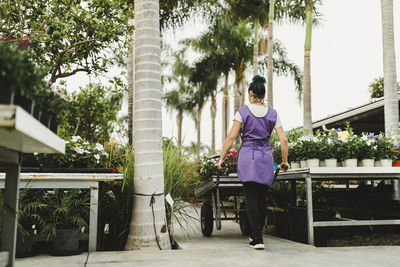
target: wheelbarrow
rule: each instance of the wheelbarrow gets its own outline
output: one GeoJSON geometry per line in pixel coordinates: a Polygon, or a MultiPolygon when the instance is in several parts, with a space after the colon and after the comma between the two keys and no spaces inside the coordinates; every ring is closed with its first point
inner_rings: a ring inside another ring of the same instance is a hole
{"type": "MultiPolygon", "coordinates": [[[[243,196],[243,184],[238,178],[236,174],[228,175],[221,175],[218,171],[218,174],[211,177],[209,181],[195,188],[194,192],[197,199],[202,200],[201,212],[200,214],[201,230],[203,235],[208,237],[212,235],[215,220],[215,226],[217,230],[221,230],[222,226],[220,221],[229,220],[239,221],[240,229],[243,235],[249,235],[251,231],[246,211],[245,202],[239,202],[240,196],[243,196]],[[234,197],[233,203],[227,205],[222,201],[228,197],[234,197]]],[[[278,175],[280,168],[275,171],[275,178],[278,175]]]]}

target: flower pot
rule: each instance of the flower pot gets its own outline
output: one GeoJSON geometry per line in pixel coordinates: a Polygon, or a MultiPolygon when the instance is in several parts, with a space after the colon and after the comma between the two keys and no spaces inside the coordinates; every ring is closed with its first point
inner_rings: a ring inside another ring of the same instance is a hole
{"type": "Polygon", "coordinates": [[[326,159],[325,162],[325,167],[337,167],[337,159],[326,159]]]}
{"type": "Polygon", "coordinates": [[[392,161],[392,167],[400,167],[400,160],[394,160],[396,161],[392,161]]]}
{"type": "Polygon", "coordinates": [[[306,160],[301,160],[300,163],[301,168],[307,168],[308,167],[307,162],[306,160]]]}
{"type": "Polygon", "coordinates": [[[381,164],[379,160],[376,160],[374,163],[374,167],[381,167],[381,164]]]}
{"type": "Polygon", "coordinates": [[[381,159],[380,161],[381,167],[392,167],[392,160],[390,159],[381,159]]]}
{"type": "Polygon", "coordinates": [[[310,167],[319,167],[319,164],[320,160],[318,159],[307,159],[307,166],[310,167]]]}
{"type": "Polygon", "coordinates": [[[24,234],[18,231],[17,233],[16,246],[16,257],[18,258],[27,257],[31,256],[32,249],[33,237],[30,235],[24,234]]]}
{"type": "Polygon", "coordinates": [[[344,167],[357,167],[357,159],[347,159],[345,160],[344,161],[344,167]]]}
{"type": "Polygon", "coordinates": [[[300,168],[300,163],[296,161],[290,163],[291,167],[291,169],[295,169],[300,168]]]}
{"type": "Polygon", "coordinates": [[[80,229],[78,228],[74,228],[72,229],[57,229],[56,232],[56,236],[54,240],[53,247],[53,255],[59,256],[76,255],[81,253],[82,252],[79,247],[79,241],[80,229]]]}
{"type": "Polygon", "coordinates": [[[362,167],[374,167],[374,164],[375,160],[373,159],[364,159],[360,162],[362,162],[362,167]]]}
{"type": "Polygon", "coordinates": [[[319,167],[325,167],[326,165],[325,160],[320,160],[319,165],[319,167]]]}

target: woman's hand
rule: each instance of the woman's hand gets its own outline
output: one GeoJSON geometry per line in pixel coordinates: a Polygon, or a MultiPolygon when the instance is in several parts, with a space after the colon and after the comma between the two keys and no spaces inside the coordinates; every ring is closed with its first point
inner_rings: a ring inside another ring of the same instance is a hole
{"type": "Polygon", "coordinates": [[[222,166],[224,162],[224,160],[220,158],[218,164],[217,163],[217,167],[220,171],[221,170],[225,167],[222,166]]]}
{"type": "Polygon", "coordinates": [[[288,162],[281,162],[279,166],[280,166],[280,170],[285,171],[283,172],[287,172],[290,168],[290,166],[288,162]],[[282,167],[284,166],[287,166],[287,168],[282,167]]]}

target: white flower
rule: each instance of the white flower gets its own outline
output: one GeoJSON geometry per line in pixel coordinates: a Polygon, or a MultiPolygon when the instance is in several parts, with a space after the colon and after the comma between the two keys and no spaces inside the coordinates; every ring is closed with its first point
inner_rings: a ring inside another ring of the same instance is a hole
{"type": "Polygon", "coordinates": [[[329,145],[332,144],[332,140],[329,138],[328,137],[327,142],[329,145]]]}
{"type": "Polygon", "coordinates": [[[109,156],[109,154],[107,152],[103,151],[102,154],[104,156],[109,156]]]}
{"type": "Polygon", "coordinates": [[[98,161],[100,159],[100,155],[96,154],[95,153],[94,158],[98,161]]]}
{"type": "Polygon", "coordinates": [[[103,151],[104,149],[102,145],[98,143],[96,143],[95,148],[100,151],[103,151]]]}
{"type": "Polygon", "coordinates": [[[377,150],[377,146],[373,146],[373,149],[376,150],[377,150]]]}
{"type": "Polygon", "coordinates": [[[83,139],[79,136],[72,136],[71,141],[72,142],[78,142],[76,141],[83,139]]]}
{"type": "Polygon", "coordinates": [[[74,148],[74,149],[78,154],[82,154],[85,153],[85,150],[81,148],[77,147],[74,148]]]}
{"type": "Polygon", "coordinates": [[[85,145],[89,145],[89,142],[86,141],[81,144],[85,145]]]}
{"type": "Polygon", "coordinates": [[[35,156],[39,154],[36,152],[33,153],[35,156]]]}
{"type": "Polygon", "coordinates": [[[366,144],[369,146],[373,145],[371,144],[374,143],[374,140],[370,139],[366,141],[366,144]]]}
{"type": "Polygon", "coordinates": [[[366,141],[368,140],[368,136],[364,135],[361,137],[361,140],[366,141]]]}

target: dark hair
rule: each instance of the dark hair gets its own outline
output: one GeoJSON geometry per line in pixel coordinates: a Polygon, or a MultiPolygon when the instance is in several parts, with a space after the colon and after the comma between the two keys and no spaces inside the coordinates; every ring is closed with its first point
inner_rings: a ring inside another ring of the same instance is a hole
{"type": "Polygon", "coordinates": [[[250,83],[248,91],[252,91],[255,96],[260,99],[264,99],[265,95],[265,86],[266,80],[264,77],[260,75],[255,75],[257,76],[254,76],[251,83],[250,83]]]}

